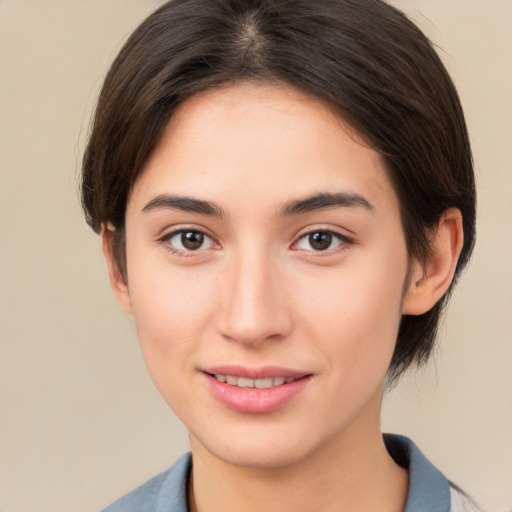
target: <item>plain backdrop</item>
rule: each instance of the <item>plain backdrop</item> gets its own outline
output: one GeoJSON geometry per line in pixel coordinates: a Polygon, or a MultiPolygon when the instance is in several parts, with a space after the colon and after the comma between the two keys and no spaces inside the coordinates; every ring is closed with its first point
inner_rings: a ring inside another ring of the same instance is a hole
{"type": "MultiPolygon", "coordinates": [[[[0,0],[0,512],[84,512],[98,509],[172,463],[187,447],[187,434],[154,389],[143,366],[132,322],[119,308],[110,292],[98,239],[83,222],[77,192],[77,175],[92,108],[105,70],[126,37],[158,3],[150,0],[0,0]]],[[[479,201],[478,243],[472,264],[457,290],[441,334],[435,362],[422,372],[407,377],[384,401],[383,430],[410,435],[442,471],[494,512],[501,512],[512,506],[512,66],[512,2],[508,0],[398,0],[393,3],[406,10],[436,44],[459,89],[472,138],[478,179],[479,201]]]]}

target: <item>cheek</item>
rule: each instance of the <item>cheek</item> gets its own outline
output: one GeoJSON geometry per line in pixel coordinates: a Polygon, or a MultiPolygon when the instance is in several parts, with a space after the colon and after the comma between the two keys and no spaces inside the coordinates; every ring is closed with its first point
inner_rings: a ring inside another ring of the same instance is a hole
{"type": "Polygon", "coordinates": [[[133,312],[143,356],[150,374],[158,388],[163,392],[162,387],[168,387],[174,375],[178,376],[180,371],[193,365],[191,356],[205,335],[205,331],[211,323],[211,315],[208,308],[215,294],[214,284],[211,278],[196,269],[176,269],[168,265],[155,263],[129,267],[129,286],[133,312]]]}
{"type": "Polygon", "coordinates": [[[386,374],[394,349],[400,321],[402,296],[407,267],[405,248],[394,256],[387,258],[385,252],[380,252],[378,257],[355,259],[353,264],[347,265],[336,274],[323,280],[304,284],[309,290],[309,295],[301,293],[309,299],[304,302],[303,313],[306,328],[309,326],[323,352],[329,355],[329,365],[335,370],[346,376],[367,375],[374,372],[380,376],[386,374]]]}

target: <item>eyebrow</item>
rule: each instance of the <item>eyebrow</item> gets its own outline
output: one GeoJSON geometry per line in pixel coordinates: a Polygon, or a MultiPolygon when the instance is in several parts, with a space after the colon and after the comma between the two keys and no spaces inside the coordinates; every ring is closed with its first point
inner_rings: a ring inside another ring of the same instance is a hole
{"type": "MultiPolygon", "coordinates": [[[[320,193],[298,200],[292,200],[279,209],[278,216],[290,216],[322,209],[336,207],[359,207],[367,210],[372,213],[376,211],[369,201],[359,194],[351,193],[342,192],[338,193],[320,193]]],[[[226,217],[224,210],[219,206],[212,202],[184,196],[177,196],[166,194],[161,194],[151,200],[143,207],[142,211],[147,212],[162,209],[176,209],[182,211],[202,214],[222,218],[226,217]]]]}
{"type": "Polygon", "coordinates": [[[287,203],[279,210],[279,216],[287,216],[309,212],[321,209],[333,207],[360,207],[372,213],[376,210],[367,199],[358,194],[352,193],[341,192],[339,193],[320,193],[298,200],[294,200],[287,203]]]}
{"type": "Polygon", "coordinates": [[[197,213],[217,217],[226,217],[225,213],[223,209],[214,203],[208,201],[187,197],[177,196],[165,194],[161,194],[151,200],[143,207],[142,211],[145,212],[153,211],[159,209],[175,209],[187,212],[197,213]]]}

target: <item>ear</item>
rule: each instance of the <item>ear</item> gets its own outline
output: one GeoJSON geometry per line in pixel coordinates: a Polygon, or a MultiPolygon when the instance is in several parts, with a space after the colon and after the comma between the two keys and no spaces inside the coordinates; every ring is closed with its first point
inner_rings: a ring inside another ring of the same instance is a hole
{"type": "Polygon", "coordinates": [[[410,283],[404,298],[403,309],[403,314],[412,315],[420,315],[430,310],[442,297],[448,289],[452,281],[457,263],[463,244],[463,229],[461,212],[455,208],[450,208],[444,212],[437,227],[434,231],[430,246],[431,251],[425,262],[414,261],[410,283]]]}
{"type": "Polygon", "coordinates": [[[132,315],[132,309],[128,286],[119,268],[113,253],[112,243],[112,239],[115,229],[110,223],[106,224],[103,224],[100,236],[101,238],[103,252],[106,262],[111,288],[116,298],[126,313],[132,315]]]}

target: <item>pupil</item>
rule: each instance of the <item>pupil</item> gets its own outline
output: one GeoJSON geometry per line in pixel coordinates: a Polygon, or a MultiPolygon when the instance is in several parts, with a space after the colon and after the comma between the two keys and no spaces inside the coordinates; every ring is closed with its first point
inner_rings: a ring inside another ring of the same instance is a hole
{"type": "Polygon", "coordinates": [[[332,240],[332,235],[329,233],[318,232],[310,235],[310,243],[311,247],[315,249],[320,251],[328,249],[331,244],[332,240]]]}
{"type": "Polygon", "coordinates": [[[182,233],[181,240],[182,244],[186,249],[193,250],[199,249],[202,245],[204,240],[204,235],[199,232],[191,231],[182,233]]]}

